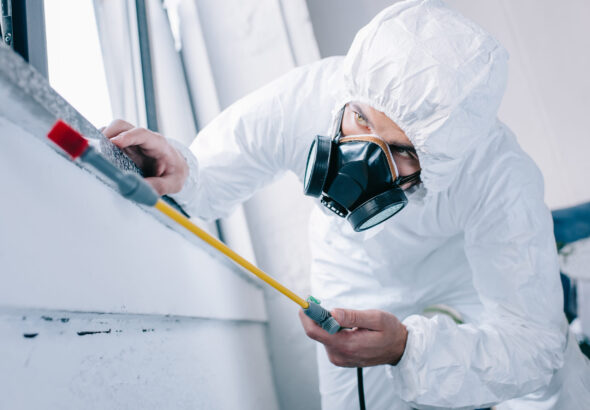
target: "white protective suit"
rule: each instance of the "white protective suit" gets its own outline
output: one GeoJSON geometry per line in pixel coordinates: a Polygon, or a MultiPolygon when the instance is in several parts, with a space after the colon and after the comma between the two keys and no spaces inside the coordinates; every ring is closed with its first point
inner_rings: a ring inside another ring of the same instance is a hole
{"type": "MultiPolygon", "coordinates": [[[[409,204],[400,214],[363,233],[355,233],[347,221],[317,207],[311,220],[312,292],[330,308],[380,309],[397,315],[410,332],[400,364],[365,368],[366,405],[373,409],[440,408],[475,408],[503,402],[499,408],[544,409],[590,409],[590,367],[566,327],[551,216],[543,201],[543,179],[535,164],[521,149],[509,129],[496,118],[507,77],[507,53],[497,41],[479,27],[437,0],[399,2],[383,11],[358,33],[347,56],[326,59],[293,71],[228,108],[200,133],[192,149],[198,160],[184,149],[192,170],[183,190],[174,196],[191,214],[210,219],[223,216],[286,169],[303,178],[309,146],[316,134],[328,135],[336,111],[349,101],[361,101],[385,113],[403,129],[416,148],[422,167],[423,188],[409,196],[409,204]],[[421,317],[424,307],[445,303],[460,312],[466,324],[458,325],[446,316],[421,317]]],[[[323,409],[358,409],[355,369],[333,367],[320,344],[318,353],[323,409]]]]}

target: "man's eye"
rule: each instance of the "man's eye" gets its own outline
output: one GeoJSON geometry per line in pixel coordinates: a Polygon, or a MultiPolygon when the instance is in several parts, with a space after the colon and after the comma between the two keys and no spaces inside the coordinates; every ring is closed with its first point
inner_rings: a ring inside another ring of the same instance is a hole
{"type": "Polygon", "coordinates": [[[410,151],[404,148],[394,146],[390,146],[391,151],[397,155],[405,158],[414,158],[410,151]]]}
{"type": "Polygon", "coordinates": [[[368,127],[368,123],[366,119],[359,113],[355,111],[354,110],[354,114],[356,122],[360,125],[364,127],[368,127]]]}

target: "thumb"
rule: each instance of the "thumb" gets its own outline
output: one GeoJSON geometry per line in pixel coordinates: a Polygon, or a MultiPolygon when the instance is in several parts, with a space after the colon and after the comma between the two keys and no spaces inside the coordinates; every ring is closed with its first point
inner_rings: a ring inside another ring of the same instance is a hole
{"type": "Polygon", "coordinates": [[[352,328],[356,327],[365,329],[376,330],[381,330],[382,328],[381,312],[377,310],[363,310],[341,309],[334,309],[331,313],[335,320],[343,327],[352,328]]]}

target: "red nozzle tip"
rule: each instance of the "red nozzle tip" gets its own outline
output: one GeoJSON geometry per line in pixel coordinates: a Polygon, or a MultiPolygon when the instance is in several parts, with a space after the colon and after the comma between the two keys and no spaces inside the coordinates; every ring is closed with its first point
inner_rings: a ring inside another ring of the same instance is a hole
{"type": "Polygon", "coordinates": [[[85,151],[89,144],[87,139],[86,139],[78,132],[61,120],[58,120],[48,134],[48,138],[63,149],[65,151],[74,159],[80,156],[85,151]]]}

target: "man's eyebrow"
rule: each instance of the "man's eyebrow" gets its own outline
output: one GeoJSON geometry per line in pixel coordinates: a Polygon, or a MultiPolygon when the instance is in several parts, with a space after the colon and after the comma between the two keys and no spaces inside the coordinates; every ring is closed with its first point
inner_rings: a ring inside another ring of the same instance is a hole
{"type": "MultiPolygon", "coordinates": [[[[395,143],[391,144],[388,144],[391,148],[407,151],[413,154],[417,157],[417,154],[415,148],[412,144],[404,144],[395,143]]],[[[372,123],[366,114],[362,111],[361,107],[353,102],[349,103],[351,110],[356,111],[364,117],[367,123],[370,128],[374,128],[372,123]]]]}
{"type": "Polygon", "coordinates": [[[360,106],[359,106],[354,103],[350,103],[350,108],[362,115],[362,117],[366,120],[368,125],[370,128],[374,128],[373,124],[369,118],[363,111],[360,106]]]}

